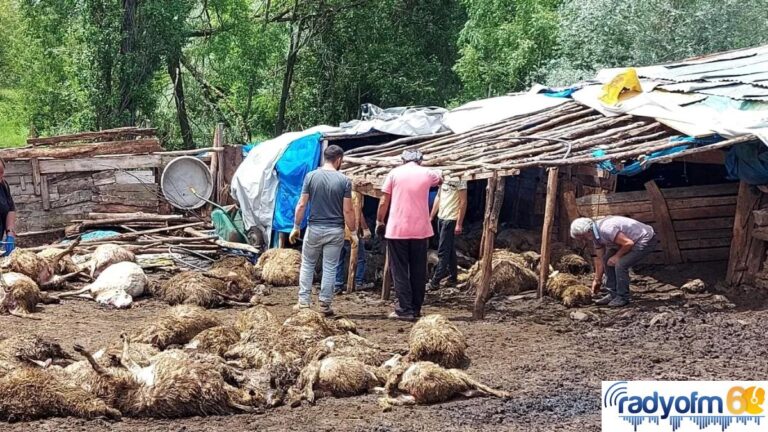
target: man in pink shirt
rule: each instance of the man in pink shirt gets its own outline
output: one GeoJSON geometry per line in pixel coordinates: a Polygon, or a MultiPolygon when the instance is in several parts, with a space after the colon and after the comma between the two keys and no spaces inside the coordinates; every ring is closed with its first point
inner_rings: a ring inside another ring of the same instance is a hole
{"type": "Polygon", "coordinates": [[[388,175],[382,187],[383,196],[378,207],[376,233],[380,236],[385,232],[393,281],[397,297],[397,305],[395,311],[388,316],[394,319],[411,320],[420,317],[425,294],[428,240],[433,234],[430,218],[428,196],[430,188],[441,184],[441,173],[421,166],[422,154],[417,150],[405,150],[402,155],[403,165],[392,170],[388,175]],[[389,209],[389,217],[385,227],[384,221],[389,209]]]}

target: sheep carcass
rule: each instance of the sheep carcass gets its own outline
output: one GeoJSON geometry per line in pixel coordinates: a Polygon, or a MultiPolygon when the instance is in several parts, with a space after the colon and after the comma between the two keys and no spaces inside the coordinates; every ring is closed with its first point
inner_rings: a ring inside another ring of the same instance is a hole
{"type": "Polygon", "coordinates": [[[75,296],[95,300],[97,303],[121,309],[131,307],[134,298],[143,295],[148,284],[148,280],[142,268],[134,262],[124,261],[110,266],[100,274],[94,282],[78,290],[59,294],[56,298],[63,298],[75,296]]]}
{"type": "Polygon", "coordinates": [[[186,305],[179,305],[171,308],[132,338],[132,342],[137,342],[150,344],[162,350],[172,345],[182,345],[187,343],[198,334],[204,330],[221,325],[221,323],[216,317],[206,310],[196,306],[186,305]]]}
{"type": "Polygon", "coordinates": [[[265,308],[260,306],[255,306],[240,312],[237,317],[234,326],[239,333],[243,333],[252,330],[266,327],[273,328],[277,328],[280,324],[273,314],[265,308]]]}
{"type": "Polygon", "coordinates": [[[88,265],[91,277],[96,277],[103,271],[112,265],[122,262],[135,262],[135,255],[129,250],[114,244],[105,244],[97,247],[93,253],[89,262],[88,265]]]}
{"type": "Polygon", "coordinates": [[[306,364],[322,358],[337,357],[344,357],[353,358],[372,366],[380,366],[384,360],[386,355],[379,346],[360,336],[350,333],[333,336],[324,339],[308,350],[304,358],[306,364]]]}
{"type": "Polygon", "coordinates": [[[409,339],[409,360],[414,361],[430,361],[448,368],[466,368],[469,364],[469,359],[466,354],[467,344],[466,339],[459,329],[443,316],[438,314],[433,314],[421,318],[412,328],[409,339]]]}
{"type": "Polygon", "coordinates": [[[590,304],[592,292],[591,289],[579,281],[577,277],[570,274],[562,273],[555,271],[549,277],[546,284],[547,291],[550,296],[562,302],[567,307],[590,304]]]}
{"type": "Polygon", "coordinates": [[[241,290],[236,282],[228,282],[193,271],[186,271],[175,275],[154,290],[152,294],[171,305],[187,304],[210,308],[224,305],[243,304],[249,300],[252,294],[249,290],[241,290]]]}
{"type": "Polygon", "coordinates": [[[397,364],[401,358],[397,356],[388,362],[389,366],[395,365],[390,372],[385,388],[385,396],[379,401],[383,408],[390,409],[392,405],[428,404],[446,401],[458,395],[468,397],[489,395],[501,398],[510,398],[509,393],[491,388],[479,382],[464,372],[458,369],[447,369],[431,362],[422,362],[397,364]]]}
{"type": "Polygon", "coordinates": [[[265,281],[263,282],[276,286],[294,286],[298,284],[299,273],[301,260],[301,253],[295,249],[278,248],[274,249],[269,249],[260,256],[256,266],[257,275],[265,281]]]}
{"type": "Polygon", "coordinates": [[[7,313],[15,316],[36,319],[40,319],[30,315],[36,310],[38,303],[56,303],[58,300],[39,290],[38,285],[30,278],[24,274],[16,273],[5,273],[0,276],[0,313],[7,313]]]}
{"type": "Polygon", "coordinates": [[[80,345],[74,349],[85,357],[95,372],[95,383],[89,384],[90,388],[100,391],[99,397],[112,401],[123,414],[135,417],[148,417],[171,418],[210,415],[219,415],[240,412],[254,412],[253,400],[248,391],[239,389],[227,383],[219,370],[206,361],[201,361],[179,350],[164,351],[153,357],[148,366],[143,367],[132,360],[129,339],[124,337],[124,351],[121,362],[128,373],[118,372],[113,368],[104,368],[80,345]]]}
{"type": "Polygon", "coordinates": [[[37,335],[19,334],[0,340],[0,375],[8,372],[16,368],[32,364],[39,364],[44,363],[62,365],[67,365],[75,361],[59,344],[51,340],[43,338],[37,335]]]}
{"type": "Polygon", "coordinates": [[[208,353],[223,357],[228,350],[236,343],[240,340],[240,335],[234,327],[230,326],[217,326],[205,330],[196,335],[184,348],[208,353]]]}
{"type": "Polygon", "coordinates": [[[357,359],[349,357],[331,357],[320,360],[313,361],[303,369],[297,383],[289,392],[290,406],[299,406],[303,398],[312,404],[319,397],[331,396],[336,397],[344,397],[353,396],[365,393],[382,384],[383,380],[379,375],[378,367],[368,365],[357,359]]]}

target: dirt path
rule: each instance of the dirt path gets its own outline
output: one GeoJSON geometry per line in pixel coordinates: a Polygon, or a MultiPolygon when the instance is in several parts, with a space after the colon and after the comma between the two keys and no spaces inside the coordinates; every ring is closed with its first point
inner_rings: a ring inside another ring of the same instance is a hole
{"type": "MultiPolygon", "coordinates": [[[[374,395],[342,399],[320,399],[316,405],[293,409],[282,407],[262,415],[244,415],[173,420],[126,419],[116,423],[66,418],[0,426],[2,431],[211,431],[296,430],[337,431],[461,431],[465,430],[554,431],[596,431],[600,430],[599,391],[601,379],[768,379],[768,345],[764,341],[768,328],[767,311],[743,311],[713,295],[684,295],[673,287],[647,278],[636,279],[637,290],[633,307],[616,311],[590,307],[579,310],[587,315],[583,322],[570,317],[573,312],[549,300],[492,301],[486,322],[470,322],[469,299],[462,294],[429,296],[426,313],[440,312],[454,321],[469,338],[472,363],[468,372],[485,383],[513,392],[509,401],[485,398],[462,400],[432,406],[400,407],[389,413],[380,412],[374,395]]],[[[123,332],[136,330],[168,306],[152,300],[142,300],[126,311],[104,310],[89,302],[73,301],[47,307],[38,316],[44,319],[40,322],[0,316],[0,334],[6,336],[19,332],[36,332],[60,341],[67,349],[76,341],[96,350],[123,332]]],[[[341,296],[336,303],[337,311],[357,321],[361,334],[392,350],[406,350],[410,324],[385,320],[391,306],[377,300],[373,292],[341,296]]],[[[281,317],[287,316],[294,301],[294,289],[276,289],[267,299],[269,309],[281,317]]],[[[234,309],[216,310],[223,319],[233,320],[234,309]]]]}

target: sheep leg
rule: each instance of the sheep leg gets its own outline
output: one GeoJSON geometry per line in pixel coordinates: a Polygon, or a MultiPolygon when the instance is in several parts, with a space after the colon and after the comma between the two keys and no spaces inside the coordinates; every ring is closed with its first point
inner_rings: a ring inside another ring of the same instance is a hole
{"type": "Polygon", "coordinates": [[[16,317],[21,318],[36,320],[40,321],[42,318],[34,316],[26,312],[20,311],[17,309],[11,309],[7,312],[11,315],[16,317]]]}
{"type": "Polygon", "coordinates": [[[125,333],[121,333],[121,338],[123,341],[123,347],[120,362],[121,365],[127,369],[135,373],[138,370],[142,367],[136,363],[133,359],[130,353],[130,342],[128,337],[125,333]]]}
{"type": "Polygon", "coordinates": [[[385,387],[384,386],[386,395],[391,396],[395,395],[403,375],[409,366],[402,365],[393,369],[389,377],[386,382],[385,387]]]}
{"type": "Polygon", "coordinates": [[[56,269],[60,260],[66,256],[72,254],[74,248],[78,246],[82,240],[80,236],[72,242],[70,244],[65,250],[55,256],[52,262],[52,269],[56,269]]]}
{"type": "Polygon", "coordinates": [[[221,296],[225,298],[222,302],[223,305],[230,306],[243,306],[247,307],[251,306],[251,304],[246,302],[241,302],[233,300],[226,299],[226,296],[221,296]]]}
{"type": "Polygon", "coordinates": [[[503,391],[494,389],[486,385],[481,383],[468,375],[459,371],[455,371],[460,373],[459,377],[464,383],[470,387],[470,390],[475,390],[487,395],[491,395],[500,398],[507,399],[511,397],[510,393],[503,391]]]}
{"type": "Polygon", "coordinates": [[[73,347],[74,351],[75,351],[82,355],[88,362],[92,368],[97,374],[102,375],[109,375],[109,372],[99,364],[94,358],[91,353],[87,351],[84,347],[76,343],[73,347]]]}
{"type": "Polygon", "coordinates": [[[45,361],[41,361],[30,358],[25,357],[21,359],[23,360],[38,366],[41,368],[46,369],[52,364],[52,359],[50,359],[50,358],[45,361]]]}
{"type": "Polygon", "coordinates": [[[408,395],[402,395],[395,397],[386,395],[378,400],[380,407],[386,412],[391,411],[393,406],[397,406],[416,405],[416,400],[414,396],[408,395]]]}
{"type": "Polygon", "coordinates": [[[54,288],[58,287],[62,285],[66,282],[82,274],[82,270],[64,275],[56,275],[49,281],[41,285],[41,289],[45,289],[54,288]]]}
{"type": "Polygon", "coordinates": [[[90,287],[85,287],[83,288],[78,290],[65,292],[54,295],[51,297],[60,299],[62,298],[79,296],[86,293],[90,291],[90,287]]]}

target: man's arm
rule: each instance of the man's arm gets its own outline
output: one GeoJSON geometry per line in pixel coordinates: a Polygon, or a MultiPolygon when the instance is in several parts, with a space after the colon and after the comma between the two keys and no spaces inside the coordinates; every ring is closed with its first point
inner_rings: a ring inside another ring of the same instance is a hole
{"type": "Polygon", "coordinates": [[[613,243],[620,247],[615,254],[609,258],[608,263],[609,265],[614,266],[618,263],[619,259],[631,251],[634,246],[634,241],[629,238],[623,233],[619,232],[615,238],[613,243]]]}
{"type": "Polygon", "coordinates": [[[438,213],[439,209],[440,201],[440,193],[438,190],[438,192],[433,203],[432,209],[430,215],[430,220],[434,220],[434,219],[438,213]]]}
{"type": "Polygon", "coordinates": [[[595,248],[594,266],[595,270],[592,286],[593,293],[596,294],[598,293],[601,287],[604,273],[604,266],[603,259],[605,251],[604,247],[600,246],[595,248]]]}
{"type": "Polygon", "coordinates": [[[455,232],[457,234],[461,234],[463,231],[463,222],[465,217],[467,206],[468,197],[467,193],[467,189],[462,189],[458,191],[459,205],[459,212],[456,225],[455,232]]]}
{"type": "Polygon", "coordinates": [[[298,202],[297,206],[295,210],[294,221],[294,226],[289,236],[289,242],[294,245],[298,239],[300,235],[301,225],[306,211],[306,207],[309,200],[309,193],[302,193],[298,202]]]}
{"type": "Polygon", "coordinates": [[[391,198],[390,194],[386,193],[383,193],[382,197],[381,197],[377,212],[376,227],[375,229],[376,235],[382,237],[384,233],[384,221],[387,215],[390,206],[391,198]]]}
{"type": "Polygon", "coordinates": [[[351,198],[343,198],[343,210],[345,223],[350,233],[357,234],[356,213],[351,198]]]}
{"type": "MultiPolygon", "coordinates": [[[[15,211],[11,211],[7,214],[5,223],[6,231],[10,231],[11,234],[15,236],[16,234],[16,213],[15,211]]],[[[1,234],[0,234],[1,237],[3,235],[1,234]]]]}

